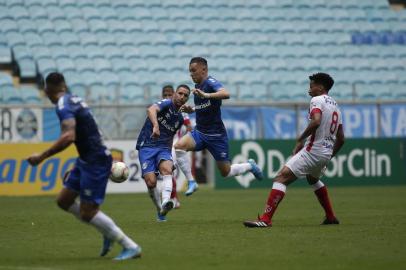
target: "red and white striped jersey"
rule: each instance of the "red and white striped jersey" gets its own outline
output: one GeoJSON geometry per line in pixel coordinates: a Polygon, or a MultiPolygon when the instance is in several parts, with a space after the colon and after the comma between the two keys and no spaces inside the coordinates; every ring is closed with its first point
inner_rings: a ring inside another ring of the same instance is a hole
{"type": "Polygon", "coordinates": [[[310,152],[323,156],[330,158],[332,154],[334,145],[336,141],[336,136],[338,128],[342,123],[342,115],[337,103],[333,98],[327,95],[321,95],[312,98],[310,102],[309,117],[309,121],[313,114],[317,112],[321,112],[321,124],[317,129],[307,140],[305,145],[305,149],[310,152]]]}

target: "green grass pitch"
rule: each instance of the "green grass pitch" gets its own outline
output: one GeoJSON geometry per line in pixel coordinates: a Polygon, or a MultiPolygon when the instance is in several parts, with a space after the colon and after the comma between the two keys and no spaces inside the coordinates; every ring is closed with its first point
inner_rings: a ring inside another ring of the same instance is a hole
{"type": "Polygon", "coordinates": [[[0,197],[0,269],[18,270],[125,269],[174,269],[178,270],[219,269],[358,269],[406,269],[406,186],[391,187],[332,187],[328,190],[341,225],[319,226],[323,218],[323,213],[311,188],[293,187],[289,189],[274,218],[274,228],[249,229],[242,226],[242,220],[255,218],[262,210],[269,191],[264,189],[219,191],[202,189],[189,198],[181,196],[181,209],[170,212],[166,223],[156,223],[154,209],[147,194],[108,195],[102,209],[114,219],[143,249],[142,259],[117,262],[110,260],[121,250],[117,244],[106,258],[98,258],[102,238],[95,229],[80,223],[70,215],[61,211],[56,207],[53,197],[0,197]]]}

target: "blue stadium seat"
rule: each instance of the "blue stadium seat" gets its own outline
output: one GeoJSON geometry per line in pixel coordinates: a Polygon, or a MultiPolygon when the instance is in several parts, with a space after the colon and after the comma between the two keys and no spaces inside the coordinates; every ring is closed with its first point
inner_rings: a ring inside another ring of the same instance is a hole
{"type": "Polygon", "coordinates": [[[127,60],[134,59],[140,59],[142,56],[139,49],[134,46],[121,46],[121,48],[120,48],[123,54],[124,58],[129,59],[127,60]]]}
{"type": "Polygon", "coordinates": [[[289,101],[290,99],[290,94],[289,96],[290,89],[287,85],[279,84],[274,84],[274,85],[270,87],[269,93],[271,100],[276,101],[289,101]]]}
{"type": "Polygon", "coordinates": [[[76,0],[59,0],[59,4],[61,7],[76,6],[77,3],[76,0]]]}
{"type": "Polygon", "coordinates": [[[128,104],[141,103],[139,102],[145,103],[144,91],[142,87],[138,86],[130,86],[128,87],[124,87],[120,89],[119,99],[119,103],[122,104],[128,104]]]}
{"type": "Polygon", "coordinates": [[[104,53],[102,49],[99,46],[95,45],[88,45],[83,47],[85,52],[86,52],[87,57],[91,58],[92,59],[99,58],[103,58],[104,57],[104,53]]]}
{"type": "Polygon", "coordinates": [[[64,46],[76,45],[80,45],[81,43],[78,35],[71,32],[62,32],[64,33],[60,33],[60,37],[62,42],[64,46]]]}
{"type": "Polygon", "coordinates": [[[13,81],[11,75],[7,74],[9,73],[0,72],[0,88],[9,87],[7,88],[12,88],[13,86],[13,81]]]}
{"type": "Polygon", "coordinates": [[[83,47],[78,45],[68,45],[70,46],[65,46],[66,48],[66,50],[70,58],[74,59],[81,58],[86,58],[87,56],[87,54],[83,47]]]}
{"type": "Polygon", "coordinates": [[[30,15],[29,15],[28,11],[25,6],[11,6],[13,7],[9,7],[9,13],[13,16],[15,20],[28,19],[30,19],[30,15]]]}
{"type": "Polygon", "coordinates": [[[77,6],[67,6],[62,8],[63,11],[66,16],[67,19],[71,21],[71,20],[76,19],[83,19],[81,9],[77,6]]]}
{"type": "Polygon", "coordinates": [[[49,32],[45,32],[41,33],[44,44],[50,47],[55,46],[61,46],[63,45],[61,40],[59,36],[59,35],[54,32],[48,31],[49,32]]]}
{"type": "Polygon", "coordinates": [[[340,83],[335,83],[332,89],[330,90],[329,95],[330,95],[334,98],[339,101],[350,101],[354,100],[353,90],[353,86],[348,82],[342,82],[340,83]]]}
{"type": "Polygon", "coordinates": [[[87,20],[89,27],[90,31],[94,33],[98,33],[100,32],[107,33],[108,31],[108,27],[104,20],[100,19],[89,19],[91,20],[87,20]]]}
{"type": "Polygon", "coordinates": [[[87,21],[81,18],[74,18],[70,20],[70,22],[72,26],[74,32],[78,33],[85,32],[89,32],[89,25],[88,27],[87,21]]]}
{"type": "Polygon", "coordinates": [[[20,72],[19,74],[20,78],[36,78],[37,73],[35,61],[31,58],[26,58],[18,61],[19,70],[20,72]]]}
{"type": "Polygon", "coordinates": [[[11,32],[12,33],[19,31],[19,27],[14,19],[5,18],[7,19],[1,19],[2,28],[1,26],[2,32],[6,34],[11,32]]]}
{"type": "Polygon", "coordinates": [[[268,101],[269,97],[269,93],[268,89],[266,85],[262,83],[254,83],[249,85],[250,89],[253,93],[253,98],[259,101],[268,101]]]}
{"type": "Polygon", "coordinates": [[[12,61],[12,56],[11,51],[9,47],[4,45],[0,45],[0,64],[10,64],[12,61]]]}
{"type": "Polygon", "coordinates": [[[30,59],[32,58],[32,54],[29,47],[25,45],[16,45],[18,46],[14,46],[12,50],[14,59],[18,61],[22,59],[30,59]]]}
{"type": "Polygon", "coordinates": [[[37,67],[40,74],[44,77],[49,73],[52,72],[57,71],[57,67],[55,62],[51,59],[43,58],[37,60],[37,67]]]}
{"type": "Polygon", "coordinates": [[[76,70],[75,65],[75,64],[71,59],[67,58],[58,58],[57,60],[56,58],[56,63],[58,71],[62,72],[62,73],[70,71],[74,72],[76,70]]]}
{"type": "Polygon", "coordinates": [[[74,30],[73,29],[71,25],[68,20],[62,19],[57,19],[59,20],[54,20],[53,23],[55,28],[54,29],[55,32],[60,33],[70,32],[74,30]]]}
{"type": "Polygon", "coordinates": [[[92,60],[84,57],[80,57],[75,59],[74,62],[75,67],[78,72],[81,73],[85,71],[95,71],[94,67],[93,62],[92,60]]]}
{"type": "Polygon", "coordinates": [[[124,71],[131,71],[131,67],[129,61],[126,59],[120,57],[116,57],[111,59],[110,60],[112,67],[113,71],[117,73],[124,71]]]}
{"type": "Polygon", "coordinates": [[[21,93],[20,91],[15,89],[16,88],[8,87],[3,87],[2,90],[3,102],[7,104],[24,104],[24,101],[22,97],[21,98],[21,93]]]}
{"type": "Polygon", "coordinates": [[[36,30],[36,25],[32,23],[32,21],[28,19],[21,19],[17,21],[17,23],[19,28],[19,32],[23,34],[28,33],[35,33],[37,29],[36,30]]]}
{"type": "Polygon", "coordinates": [[[51,48],[50,46],[51,55],[53,59],[64,58],[70,58],[68,52],[64,46],[52,46],[51,48]]]}
{"type": "Polygon", "coordinates": [[[58,20],[62,20],[66,19],[66,15],[65,14],[61,8],[56,6],[45,6],[46,9],[48,14],[48,18],[52,21],[58,20]]]}
{"type": "Polygon", "coordinates": [[[52,58],[51,52],[48,47],[44,46],[34,46],[36,47],[32,47],[31,50],[33,56],[35,60],[46,58],[52,58]]]}
{"type": "Polygon", "coordinates": [[[40,46],[42,46],[44,43],[41,36],[39,34],[32,32],[28,32],[24,34],[25,43],[32,49],[35,47],[40,46]]]}
{"type": "Polygon", "coordinates": [[[21,87],[23,88],[19,89],[22,98],[26,104],[41,104],[42,102],[42,100],[38,89],[33,87],[21,87]]]}
{"type": "Polygon", "coordinates": [[[93,59],[93,64],[96,72],[107,71],[112,71],[112,67],[110,61],[104,58],[98,58],[100,57],[93,59]]]}
{"type": "Polygon", "coordinates": [[[392,84],[389,88],[392,94],[394,99],[400,101],[400,100],[405,101],[406,99],[406,84],[398,83],[400,84],[392,84]]]}
{"type": "Polygon", "coordinates": [[[6,32],[6,36],[7,42],[8,44],[13,47],[14,46],[25,45],[26,43],[26,42],[23,35],[19,33],[15,32],[8,32],[7,34],[6,32]]]}

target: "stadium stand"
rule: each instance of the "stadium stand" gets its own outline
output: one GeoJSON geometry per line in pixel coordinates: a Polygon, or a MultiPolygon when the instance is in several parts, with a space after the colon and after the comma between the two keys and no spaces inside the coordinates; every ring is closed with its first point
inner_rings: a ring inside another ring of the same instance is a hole
{"type": "MultiPolygon", "coordinates": [[[[391,9],[388,2],[383,0],[264,0],[240,1],[220,0],[213,3],[203,3],[193,0],[172,1],[112,0],[0,0],[0,65],[12,65],[14,73],[23,81],[39,82],[47,73],[57,70],[64,73],[73,92],[88,97],[92,102],[141,103],[144,96],[148,102],[158,97],[157,92],[164,83],[192,83],[188,77],[187,62],[191,56],[200,55],[208,58],[210,71],[243,101],[297,101],[304,97],[298,89],[306,88],[307,75],[319,71],[330,72],[336,78],[337,86],[333,94],[341,100],[386,100],[404,98],[404,94],[397,94],[400,90],[392,91],[385,84],[396,85],[396,89],[406,90],[405,74],[406,66],[406,10],[396,11],[391,9]]],[[[14,84],[2,85],[2,102],[31,101],[38,104],[38,97],[26,99],[16,93],[14,99],[10,92],[14,84]]],[[[9,78],[2,73],[0,83],[10,83],[9,78]]],[[[33,93],[20,89],[14,91],[33,93]]]]}

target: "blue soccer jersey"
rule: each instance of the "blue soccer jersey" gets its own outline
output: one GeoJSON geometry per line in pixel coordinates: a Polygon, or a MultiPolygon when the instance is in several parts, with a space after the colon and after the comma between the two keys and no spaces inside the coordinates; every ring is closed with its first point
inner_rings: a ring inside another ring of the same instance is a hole
{"type": "Polygon", "coordinates": [[[165,99],[156,103],[161,110],[157,113],[157,118],[159,126],[160,134],[159,138],[151,138],[153,127],[152,123],[148,117],[147,118],[141,131],[138,138],[137,143],[136,149],[140,150],[139,149],[144,146],[147,147],[166,147],[171,149],[172,147],[173,138],[177,131],[182,125],[184,120],[181,112],[179,112],[174,104],[171,99],[165,99]]]}
{"type": "Polygon", "coordinates": [[[85,102],[79,97],[67,93],[64,96],[60,97],[56,106],[56,112],[60,121],[68,119],[74,118],[76,122],[76,134],[75,145],[79,154],[80,159],[88,163],[104,163],[109,161],[110,153],[104,144],[94,118],[85,102]]]}
{"type": "MultiPolygon", "coordinates": [[[[221,110],[222,100],[218,99],[209,99],[201,98],[194,94],[194,98],[196,117],[196,130],[202,133],[212,135],[221,134],[225,134],[226,130],[221,118],[221,110]]],[[[196,84],[195,88],[199,89],[207,93],[214,93],[220,90],[223,86],[220,82],[213,78],[214,77],[209,76],[205,81],[200,84],[196,84]]]]}

